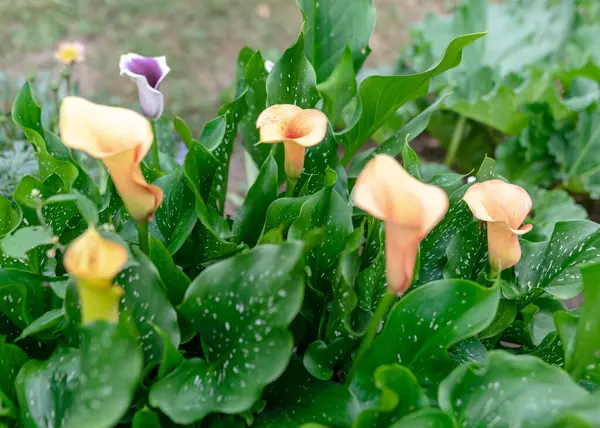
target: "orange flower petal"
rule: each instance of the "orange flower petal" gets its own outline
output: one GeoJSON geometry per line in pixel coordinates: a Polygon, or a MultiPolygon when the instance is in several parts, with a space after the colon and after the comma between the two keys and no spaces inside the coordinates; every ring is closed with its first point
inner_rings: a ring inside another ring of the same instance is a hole
{"type": "Polygon", "coordinates": [[[301,174],[303,169],[305,158],[305,153],[306,149],[302,146],[286,141],[284,143],[285,165],[285,170],[287,177],[294,178],[298,178],[301,174]]]}
{"type": "Polygon", "coordinates": [[[376,155],[365,167],[359,176],[353,190],[353,198],[356,205],[378,219],[385,221],[386,239],[386,260],[388,284],[392,291],[401,294],[409,287],[412,280],[419,244],[425,237],[441,220],[447,211],[449,203],[446,193],[441,188],[423,183],[406,172],[395,159],[387,155],[376,155]]]}
{"type": "Polygon", "coordinates": [[[518,236],[527,233],[533,228],[531,224],[520,227],[531,209],[532,203],[531,198],[527,192],[519,186],[495,179],[475,184],[468,189],[463,198],[476,218],[487,222],[488,232],[488,251],[490,264],[493,270],[507,269],[517,264],[521,256],[521,251],[518,236]]]}
{"type": "Polygon", "coordinates": [[[295,105],[285,104],[274,105],[264,110],[257,119],[256,125],[260,132],[260,143],[279,143],[286,140],[285,131],[289,120],[296,115],[303,111],[301,108],[295,105]]]}
{"type": "Polygon", "coordinates": [[[129,213],[137,221],[150,219],[164,198],[161,189],[146,182],[142,175],[139,165],[152,146],[154,135],[149,121],[143,116],[131,110],[95,104],[78,97],[65,97],[60,110],[60,132],[63,142],[67,147],[83,151],[104,162],[129,213]]]}
{"type": "Polygon", "coordinates": [[[300,112],[289,120],[285,129],[286,140],[297,144],[304,147],[312,147],[323,141],[327,133],[328,121],[327,117],[320,111],[315,109],[308,109],[300,112]]]}
{"type": "Polygon", "coordinates": [[[125,264],[128,258],[127,251],[119,244],[115,242],[101,237],[95,229],[90,227],[87,231],[74,240],[66,250],[63,262],[65,268],[68,272],[79,280],[85,281],[95,285],[99,288],[110,288],[111,282],[125,264]]]}

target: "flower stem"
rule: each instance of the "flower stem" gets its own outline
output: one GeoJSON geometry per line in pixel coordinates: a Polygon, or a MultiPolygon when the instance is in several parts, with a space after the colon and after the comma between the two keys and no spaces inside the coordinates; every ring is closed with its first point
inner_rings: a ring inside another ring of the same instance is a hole
{"type": "Polygon", "coordinates": [[[392,305],[396,302],[398,295],[392,292],[387,291],[380,301],[374,314],[368,326],[367,331],[356,354],[346,380],[348,384],[352,379],[356,371],[360,364],[360,362],[370,348],[371,344],[377,333],[382,320],[392,305]]]}
{"type": "Polygon", "coordinates": [[[446,166],[451,167],[455,159],[463,139],[466,124],[467,120],[466,116],[460,116],[456,124],[445,160],[446,166]]]}
{"type": "Polygon", "coordinates": [[[138,233],[139,239],[139,245],[142,251],[147,255],[149,254],[149,242],[148,221],[146,220],[141,220],[137,222],[138,233]]]}
{"type": "Polygon", "coordinates": [[[154,167],[157,171],[161,170],[160,166],[159,151],[157,137],[156,132],[155,121],[151,121],[152,126],[152,130],[154,135],[154,140],[152,146],[153,161],[154,167]]]}
{"type": "Polygon", "coordinates": [[[285,197],[293,197],[295,188],[298,180],[299,179],[295,178],[288,177],[286,191],[285,197]]]}

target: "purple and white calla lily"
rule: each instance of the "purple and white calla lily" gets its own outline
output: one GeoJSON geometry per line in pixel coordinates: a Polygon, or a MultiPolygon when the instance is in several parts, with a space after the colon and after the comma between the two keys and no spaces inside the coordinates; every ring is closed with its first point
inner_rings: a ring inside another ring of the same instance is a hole
{"type": "Polygon", "coordinates": [[[147,117],[154,120],[159,119],[163,111],[164,103],[163,95],[159,90],[159,86],[166,75],[170,72],[170,68],[166,62],[166,57],[147,57],[139,55],[135,53],[129,53],[121,56],[119,64],[120,74],[129,76],[134,80],[137,86],[142,113],[147,117]]]}

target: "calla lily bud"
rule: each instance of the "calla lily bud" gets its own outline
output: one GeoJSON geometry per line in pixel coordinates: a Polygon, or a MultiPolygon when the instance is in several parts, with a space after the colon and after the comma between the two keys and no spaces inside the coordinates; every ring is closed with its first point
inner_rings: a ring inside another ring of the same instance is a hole
{"type": "Polygon", "coordinates": [[[272,144],[283,142],[285,151],[285,171],[287,176],[292,179],[296,179],[301,175],[304,164],[306,148],[314,146],[321,142],[326,136],[328,124],[328,119],[321,111],[314,109],[303,109],[294,105],[281,104],[269,107],[259,115],[256,125],[260,132],[260,143],[272,144]]]}
{"type": "Polygon", "coordinates": [[[124,266],[128,258],[127,251],[122,246],[115,242],[101,237],[94,228],[89,228],[86,232],[73,241],[66,251],[63,262],[66,270],[75,278],[81,303],[82,319],[83,324],[101,320],[112,322],[118,322],[119,301],[123,293],[121,288],[112,284],[114,278],[124,266]]]}
{"type": "Polygon", "coordinates": [[[159,89],[160,84],[164,78],[170,71],[170,69],[166,62],[166,57],[147,57],[139,55],[135,53],[129,53],[121,56],[119,66],[121,75],[126,75],[133,79],[137,87],[141,109],[144,115],[149,118],[155,120],[159,118],[162,114],[164,106],[164,98],[159,89]]]}
{"type": "Polygon", "coordinates": [[[72,149],[80,150],[103,162],[107,168],[118,192],[131,216],[138,222],[151,219],[163,199],[163,192],[159,187],[147,183],[142,174],[140,164],[150,149],[154,138],[151,126],[147,119],[132,110],[95,104],[78,97],[65,97],[60,108],[60,132],[64,145],[72,149]]]}
{"type": "Polygon", "coordinates": [[[411,285],[420,243],[441,220],[448,210],[449,203],[446,193],[439,187],[423,183],[412,176],[391,156],[380,154],[369,161],[357,179],[353,192],[353,198],[356,205],[374,217],[384,221],[386,241],[386,274],[390,291],[399,295],[403,294],[411,285]]]}
{"type": "Polygon", "coordinates": [[[532,205],[531,196],[521,187],[495,179],[472,185],[468,190],[463,198],[476,218],[487,223],[488,246],[489,262],[495,272],[515,266],[521,258],[521,250],[518,237],[532,230],[532,224],[521,226],[531,209],[532,205]]]}

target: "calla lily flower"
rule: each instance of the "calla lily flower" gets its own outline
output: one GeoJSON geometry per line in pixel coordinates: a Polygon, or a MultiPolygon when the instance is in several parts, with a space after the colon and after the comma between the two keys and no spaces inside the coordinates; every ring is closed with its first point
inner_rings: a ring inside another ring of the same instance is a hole
{"type": "Polygon", "coordinates": [[[138,222],[150,219],[162,201],[163,193],[159,187],[146,183],[139,165],[150,149],[154,138],[152,129],[148,120],[138,113],[123,108],[98,105],[78,97],[65,97],[60,108],[60,133],[64,144],[71,149],[80,150],[103,162],[107,168],[118,191],[130,215],[138,222]]]}
{"type": "Polygon", "coordinates": [[[260,132],[260,143],[270,144],[283,142],[285,150],[285,170],[288,178],[297,179],[301,174],[303,168],[306,148],[314,146],[321,142],[326,136],[328,124],[328,119],[321,111],[314,109],[303,109],[294,105],[283,104],[270,106],[259,115],[256,125],[260,132]]]}
{"type": "Polygon", "coordinates": [[[114,278],[124,266],[128,258],[127,251],[122,246],[115,242],[101,237],[94,228],[90,227],[86,232],[73,241],[66,251],[63,262],[65,268],[76,280],[81,306],[83,324],[99,320],[118,322],[119,301],[124,292],[121,288],[112,284],[114,278]]]}
{"type": "Polygon", "coordinates": [[[162,114],[164,106],[164,100],[163,95],[159,90],[160,84],[164,78],[170,71],[170,69],[166,62],[166,57],[146,57],[133,53],[129,53],[121,56],[119,66],[121,75],[126,75],[133,79],[137,86],[141,109],[144,115],[149,118],[155,120],[159,118],[162,114]]]}
{"type": "Polygon", "coordinates": [[[386,238],[386,271],[389,290],[401,296],[409,287],[413,277],[418,250],[420,243],[441,220],[448,210],[449,203],[446,193],[439,187],[423,183],[413,177],[391,156],[382,154],[369,161],[357,179],[353,192],[353,198],[356,205],[374,217],[384,221],[386,238]]]}
{"type": "Polygon", "coordinates": [[[494,179],[473,185],[468,189],[463,198],[476,218],[487,223],[488,246],[489,262],[494,271],[510,268],[517,264],[521,257],[521,250],[518,237],[532,230],[532,224],[521,226],[531,209],[532,205],[531,197],[522,187],[494,179]]]}
{"type": "Polygon", "coordinates": [[[58,47],[58,49],[55,54],[56,59],[66,65],[83,62],[85,58],[85,47],[82,43],[78,42],[61,42],[58,47]]]}

